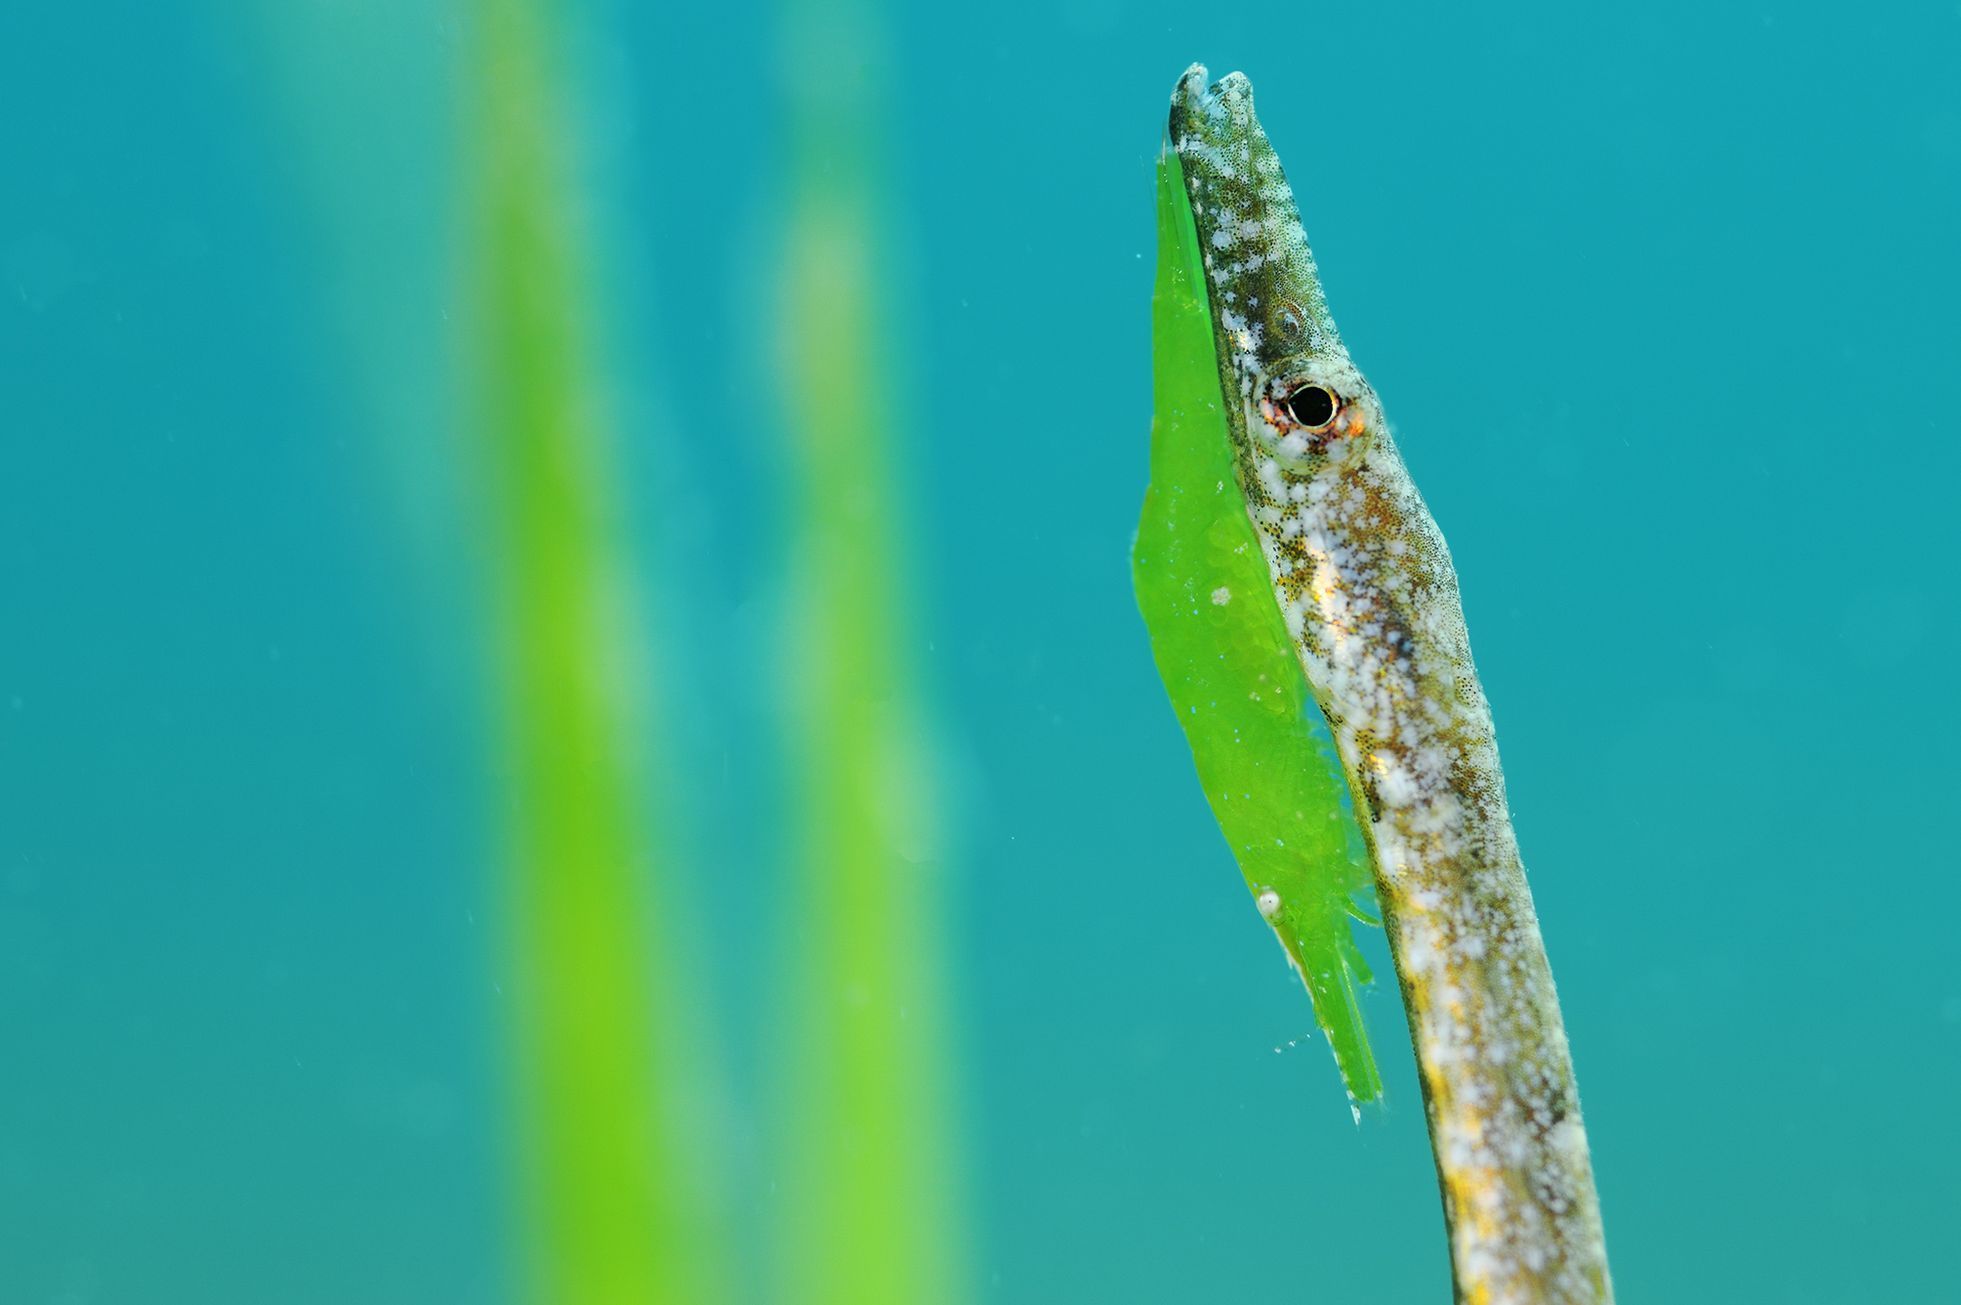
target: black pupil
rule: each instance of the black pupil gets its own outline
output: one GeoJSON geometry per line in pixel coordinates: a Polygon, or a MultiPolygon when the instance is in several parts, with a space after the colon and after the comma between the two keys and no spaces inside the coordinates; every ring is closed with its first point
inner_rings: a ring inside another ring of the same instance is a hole
{"type": "Polygon", "coordinates": [[[1332,419],[1336,407],[1334,397],[1328,390],[1316,385],[1306,385],[1292,392],[1286,400],[1286,405],[1294,420],[1303,426],[1312,428],[1324,426],[1332,419]]]}

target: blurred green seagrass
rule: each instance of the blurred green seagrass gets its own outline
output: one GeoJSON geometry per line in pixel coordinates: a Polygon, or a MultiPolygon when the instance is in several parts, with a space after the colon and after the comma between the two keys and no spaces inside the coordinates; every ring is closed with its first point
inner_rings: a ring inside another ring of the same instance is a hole
{"type": "Polygon", "coordinates": [[[467,134],[475,168],[469,208],[476,226],[469,285],[476,347],[468,377],[470,427],[481,437],[491,488],[491,561],[503,639],[503,703],[510,783],[509,926],[530,1299],[557,1305],[710,1305],[725,1298],[724,1268],[684,1111],[703,1066],[690,1038],[671,892],[672,872],[648,812],[625,707],[645,671],[633,654],[605,456],[606,416],[595,367],[580,234],[573,219],[553,5],[543,0],[484,0],[476,7],[467,134]]]}
{"type": "Polygon", "coordinates": [[[787,645],[793,674],[793,876],[788,921],[790,1055],[785,1068],[785,1166],[776,1300],[785,1305],[957,1305],[965,1296],[950,1115],[949,1030],[944,987],[940,872],[932,822],[933,788],[902,595],[904,542],[896,492],[893,351],[879,330],[891,248],[881,241],[874,147],[880,117],[873,99],[875,34],[864,7],[810,2],[791,5],[785,26],[792,154],[780,321],[788,455],[793,609],[787,645]]]}

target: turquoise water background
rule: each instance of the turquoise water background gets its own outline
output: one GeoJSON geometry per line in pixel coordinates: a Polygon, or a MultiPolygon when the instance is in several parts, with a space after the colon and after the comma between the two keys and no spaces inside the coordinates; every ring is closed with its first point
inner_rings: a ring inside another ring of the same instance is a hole
{"type": "MultiPolygon", "coordinates": [[[[707,1000],[723,1046],[722,1211],[747,1250],[776,1176],[763,1122],[785,1036],[767,1013],[781,783],[782,474],[767,261],[783,201],[788,76],[869,77],[886,103],[882,203],[916,670],[930,694],[944,783],[964,1194],[978,1302],[1443,1301],[1449,1293],[1440,1217],[1394,991],[1367,1000],[1391,1103],[1353,1125],[1303,996],[1253,910],[1199,792],[1135,615],[1125,558],[1146,469],[1153,162],[1171,84],[1191,60],[1246,71],[1303,205],[1334,309],[1453,548],[1579,1071],[1623,1301],[1835,1303],[1961,1300],[1952,1247],[1961,1205],[1961,920],[1956,305],[1961,303],[1961,8],[1946,4],[1529,6],[894,5],[851,35],[789,37],[774,6],[738,1],[653,9],[598,1],[569,10],[574,159],[602,304],[636,594],[648,612],[707,1000]]],[[[496,787],[486,712],[481,553],[458,431],[456,244],[464,9],[427,1],[78,7],[12,0],[0,14],[0,1299],[13,1303],[513,1301],[500,1053],[505,1007],[493,942],[496,787]]]]}

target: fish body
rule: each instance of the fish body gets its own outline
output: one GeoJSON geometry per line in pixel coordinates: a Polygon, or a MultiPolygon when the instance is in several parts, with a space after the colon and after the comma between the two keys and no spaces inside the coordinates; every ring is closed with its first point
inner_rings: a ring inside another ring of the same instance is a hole
{"type": "Polygon", "coordinates": [[[1364,837],[1415,1048],[1447,1220],[1459,1300],[1481,1305],[1612,1300],[1593,1174],[1564,1027],[1510,817],[1489,708],[1475,672],[1450,553],[1395,447],[1378,400],[1336,332],[1287,178],[1254,113],[1250,84],[1236,73],[1208,86],[1204,68],[1193,67],[1174,91],[1168,140],[1180,163],[1205,278],[1224,427],[1236,481],[1266,569],[1270,602],[1329,730],[1364,837]]]}

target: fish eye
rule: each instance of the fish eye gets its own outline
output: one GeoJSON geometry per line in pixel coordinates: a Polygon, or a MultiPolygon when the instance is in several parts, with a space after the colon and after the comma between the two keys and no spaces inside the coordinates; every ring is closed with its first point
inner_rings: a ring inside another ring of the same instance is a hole
{"type": "Polygon", "coordinates": [[[1306,384],[1295,389],[1284,399],[1284,406],[1295,422],[1310,430],[1319,430],[1329,425],[1334,418],[1339,405],[1335,396],[1329,389],[1317,384],[1306,384]]]}

